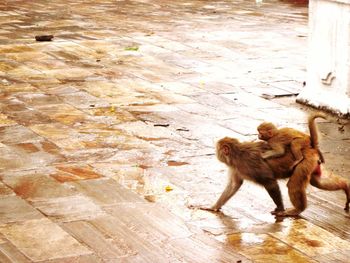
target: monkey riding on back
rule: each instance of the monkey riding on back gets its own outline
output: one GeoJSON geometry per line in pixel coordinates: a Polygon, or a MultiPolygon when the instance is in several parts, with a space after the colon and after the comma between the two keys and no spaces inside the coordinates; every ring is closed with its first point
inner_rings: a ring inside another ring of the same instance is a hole
{"type": "Polygon", "coordinates": [[[330,191],[343,190],[346,195],[346,199],[345,210],[349,211],[350,193],[349,182],[344,178],[331,173],[327,176],[322,176],[322,171],[320,162],[320,152],[318,148],[318,141],[316,127],[314,121],[319,115],[316,114],[309,117],[310,138],[305,138],[310,140],[311,143],[298,147],[301,152],[302,156],[296,164],[295,155],[289,145],[284,145],[283,155],[278,154],[278,158],[262,158],[265,152],[273,150],[268,143],[264,141],[254,142],[240,142],[234,138],[226,137],[219,140],[216,145],[216,155],[219,161],[225,163],[228,168],[228,182],[222,194],[213,206],[209,207],[200,207],[201,209],[213,211],[219,211],[224,204],[238,191],[244,180],[250,180],[264,187],[277,207],[270,213],[280,216],[296,216],[306,209],[307,205],[306,189],[309,183],[317,188],[330,191]],[[287,185],[289,197],[294,207],[289,209],[285,210],[277,180],[282,178],[289,178],[287,185]]]}

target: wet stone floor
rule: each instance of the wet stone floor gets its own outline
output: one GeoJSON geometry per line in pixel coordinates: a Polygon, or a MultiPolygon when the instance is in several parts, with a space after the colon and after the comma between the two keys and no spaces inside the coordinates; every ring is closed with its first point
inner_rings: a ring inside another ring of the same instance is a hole
{"type": "MultiPolygon", "coordinates": [[[[306,73],[307,41],[307,5],[283,1],[201,0],[88,0],[25,1],[19,0],[1,0],[0,6],[0,262],[262,262],[348,262],[350,254],[350,215],[343,211],[344,193],[308,189],[309,208],[299,217],[277,220],[269,213],[274,207],[265,190],[247,182],[218,214],[187,208],[192,204],[213,204],[226,183],[225,168],[214,157],[214,143],[218,138],[229,136],[244,140],[257,139],[256,126],[264,120],[306,131],[305,118],[310,109],[295,103],[295,96],[302,88],[306,73]],[[55,36],[51,42],[36,42],[34,36],[47,34],[55,36]]],[[[321,147],[325,155],[327,169],[350,179],[350,126],[347,120],[334,119],[319,123],[322,137],[321,147]]],[[[284,202],[289,206],[285,184],[282,180],[284,202]]]]}

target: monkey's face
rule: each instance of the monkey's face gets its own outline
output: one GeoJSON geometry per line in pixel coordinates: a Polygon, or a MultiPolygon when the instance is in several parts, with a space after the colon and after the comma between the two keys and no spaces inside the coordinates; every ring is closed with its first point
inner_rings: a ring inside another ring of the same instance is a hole
{"type": "Polygon", "coordinates": [[[260,129],[257,131],[259,132],[258,137],[260,140],[269,140],[271,137],[271,132],[268,131],[270,130],[266,130],[260,129]]]}
{"type": "Polygon", "coordinates": [[[232,144],[237,144],[238,142],[238,140],[233,138],[226,137],[224,138],[219,140],[216,145],[216,155],[219,161],[220,161],[228,165],[229,165],[230,161],[230,157],[232,154],[232,144]]]}
{"type": "Polygon", "coordinates": [[[258,137],[260,140],[264,140],[266,141],[273,137],[274,131],[277,128],[271,123],[263,123],[259,125],[257,129],[259,134],[258,133],[258,137]]]}

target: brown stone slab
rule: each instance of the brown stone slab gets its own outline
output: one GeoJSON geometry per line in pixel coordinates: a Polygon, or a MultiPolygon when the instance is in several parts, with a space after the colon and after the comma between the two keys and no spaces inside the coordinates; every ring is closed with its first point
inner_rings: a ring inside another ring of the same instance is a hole
{"type": "Polygon", "coordinates": [[[269,235],[263,234],[243,233],[238,234],[228,235],[227,242],[244,255],[251,259],[255,262],[264,262],[269,261],[274,262],[288,262],[292,263],[297,262],[310,262],[317,263],[315,261],[301,253],[296,249],[286,244],[282,241],[277,240],[269,235]]]}
{"type": "Polygon", "coordinates": [[[105,262],[107,261],[102,261],[97,255],[93,254],[89,254],[89,255],[78,256],[74,257],[69,257],[61,258],[50,260],[40,261],[40,263],[100,263],[105,262]]]}
{"type": "Polygon", "coordinates": [[[164,240],[170,237],[173,238],[180,238],[189,237],[191,233],[184,223],[172,214],[166,209],[151,203],[142,203],[133,204],[129,203],[127,204],[123,204],[106,207],[105,210],[112,215],[117,218],[140,236],[147,240],[156,242],[164,240]]]}
{"type": "Polygon", "coordinates": [[[16,122],[10,119],[7,115],[0,113],[0,127],[7,126],[9,126],[17,124],[16,122]]]}
{"type": "Polygon", "coordinates": [[[126,257],[137,254],[137,253],[130,245],[127,240],[124,241],[122,236],[118,239],[107,236],[92,225],[90,223],[81,221],[65,223],[64,222],[63,226],[68,232],[72,234],[75,238],[89,247],[100,257],[107,260],[115,260],[122,257],[126,257]]]}
{"type": "Polygon", "coordinates": [[[108,107],[109,103],[104,100],[101,99],[93,96],[88,93],[84,92],[74,92],[76,93],[67,94],[63,94],[59,95],[62,100],[66,103],[75,105],[78,109],[88,109],[92,107],[108,107]]]}
{"type": "Polygon", "coordinates": [[[198,263],[205,262],[223,262],[227,263],[236,262],[245,262],[247,263],[256,261],[251,260],[249,256],[245,256],[240,250],[235,250],[235,248],[231,247],[226,243],[222,243],[204,234],[196,234],[186,239],[181,238],[177,239],[172,239],[165,243],[161,245],[165,250],[170,251],[176,255],[179,255],[179,259],[183,260],[187,262],[194,262],[198,263]]]}
{"type": "Polygon", "coordinates": [[[0,184],[0,196],[8,196],[12,195],[11,196],[15,194],[12,190],[12,189],[8,187],[4,184],[1,181],[0,184]]]}
{"type": "Polygon", "coordinates": [[[338,237],[332,233],[314,224],[302,219],[286,221],[281,224],[286,224],[288,227],[282,231],[273,233],[271,235],[281,240],[287,244],[300,251],[310,257],[314,257],[320,255],[334,253],[339,250],[347,250],[350,245],[349,241],[338,237]]]}
{"type": "Polygon", "coordinates": [[[41,141],[42,137],[39,136],[31,130],[25,127],[18,125],[13,125],[15,126],[1,127],[0,128],[0,142],[1,142],[7,145],[16,144],[19,142],[24,143],[41,141]],[[13,135],[16,134],[16,136],[13,135]]]}
{"type": "Polygon", "coordinates": [[[333,262],[338,263],[348,262],[349,260],[350,251],[349,249],[345,250],[343,249],[339,249],[334,253],[319,255],[318,254],[315,258],[318,262],[325,263],[333,262]]]}
{"type": "Polygon", "coordinates": [[[58,226],[47,219],[42,219],[40,220],[31,220],[20,223],[16,223],[3,225],[0,226],[0,232],[14,245],[15,245],[20,252],[33,261],[40,261],[71,256],[78,256],[92,253],[89,249],[82,245],[76,240],[69,235],[58,226]]]}
{"type": "Polygon", "coordinates": [[[159,263],[163,262],[172,261],[177,262],[176,258],[171,252],[164,250],[159,247],[159,244],[146,239],[144,236],[141,236],[131,228],[131,229],[126,225],[118,220],[118,217],[102,217],[90,222],[98,229],[115,240],[120,240],[127,243],[133,250],[137,252],[136,255],[125,258],[126,262],[133,262],[134,259],[136,263],[137,262],[145,262],[150,263],[154,262],[159,263]]]}
{"type": "Polygon", "coordinates": [[[1,224],[5,223],[20,222],[33,219],[38,219],[43,218],[42,214],[39,212],[25,201],[22,199],[16,196],[2,196],[0,199],[0,222],[1,224]]]}
{"type": "MultiPolygon", "coordinates": [[[[318,194],[314,194],[308,198],[310,204],[305,212],[303,212],[302,217],[312,223],[342,238],[347,238],[350,234],[349,214],[343,210],[345,203],[344,196],[341,197],[341,199],[337,200],[337,205],[330,203],[325,202],[316,195],[318,194]]],[[[326,196],[330,196],[333,194],[329,191],[326,196]]]]}
{"type": "Polygon", "coordinates": [[[74,186],[77,190],[90,198],[99,205],[111,205],[121,203],[129,202],[144,203],[145,201],[140,197],[134,193],[126,189],[117,183],[115,180],[107,178],[102,178],[100,179],[96,179],[80,181],[69,183],[74,186]]]}
{"type": "Polygon", "coordinates": [[[13,244],[9,242],[5,242],[0,244],[0,262],[5,263],[20,262],[27,263],[32,262],[32,261],[20,252],[13,244]]]}
{"type": "Polygon", "coordinates": [[[33,206],[46,216],[52,220],[63,222],[92,219],[93,218],[101,216],[105,214],[103,210],[88,198],[84,196],[69,196],[67,197],[60,197],[43,200],[34,201],[33,206]]]}
{"type": "Polygon", "coordinates": [[[20,172],[12,174],[10,173],[1,176],[4,183],[12,188],[15,193],[19,196],[23,198],[31,201],[47,199],[61,197],[65,197],[74,195],[78,192],[66,185],[61,184],[48,175],[53,171],[48,169],[46,170],[20,172]]]}
{"type": "Polygon", "coordinates": [[[31,169],[35,169],[39,163],[44,166],[49,165],[55,162],[61,162],[67,160],[60,152],[59,148],[55,145],[48,141],[41,140],[43,141],[31,142],[26,142],[15,144],[8,145],[2,144],[0,146],[0,170],[6,171],[13,170],[19,170],[23,169],[27,170],[31,169]]]}
{"type": "Polygon", "coordinates": [[[62,164],[55,166],[58,171],[57,173],[50,175],[58,181],[63,183],[64,182],[74,181],[81,180],[94,179],[101,178],[102,176],[93,170],[92,167],[85,165],[71,165],[62,164]]]}

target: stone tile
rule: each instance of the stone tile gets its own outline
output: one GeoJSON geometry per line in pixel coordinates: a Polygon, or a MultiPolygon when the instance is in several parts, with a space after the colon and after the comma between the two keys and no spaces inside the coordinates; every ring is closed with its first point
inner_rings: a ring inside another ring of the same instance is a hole
{"type": "Polygon", "coordinates": [[[38,219],[44,218],[43,217],[43,215],[25,201],[22,199],[16,196],[2,196],[0,200],[0,224],[7,223],[22,222],[27,220],[38,219]]]}
{"type": "Polygon", "coordinates": [[[101,205],[111,205],[119,203],[128,202],[134,202],[138,203],[146,202],[142,198],[126,189],[117,183],[115,180],[107,178],[103,178],[101,179],[94,179],[85,181],[70,182],[72,183],[68,183],[73,186],[80,192],[92,199],[96,204],[101,205]]]}
{"type": "Polygon", "coordinates": [[[14,125],[12,126],[4,127],[0,127],[0,138],[1,138],[0,142],[9,145],[13,144],[17,144],[18,142],[25,143],[35,142],[43,140],[43,138],[39,136],[31,130],[25,127],[18,125],[14,125]],[[16,136],[12,135],[16,134],[16,136]]]}
{"type": "Polygon", "coordinates": [[[33,206],[37,209],[43,214],[50,219],[56,221],[63,222],[67,222],[71,221],[93,219],[91,218],[99,217],[105,214],[103,210],[88,198],[83,196],[77,196],[73,196],[53,198],[44,200],[40,200],[33,202],[33,206]]]}
{"type": "MultiPolygon", "coordinates": [[[[67,159],[74,163],[79,162],[85,162],[86,164],[90,164],[90,165],[97,162],[101,160],[108,160],[108,161],[112,160],[118,150],[116,149],[106,148],[108,149],[102,148],[103,149],[99,148],[86,149],[77,147],[75,147],[80,149],[73,149],[71,148],[64,150],[64,154],[67,159]]],[[[69,147],[71,146],[66,146],[69,147]]]]}
{"type": "Polygon", "coordinates": [[[178,238],[184,238],[188,237],[192,234],[180,219],[173,216],[166,208],[159,207],[152,203],[134,204],[126,203],[128,204],[120,204],[105,208],[105,210],[113,216],[118,217],[120,221],[144,239],[153,242],[157,242],[165,240],[170,237],[175,239],[178,238]]]}
{"type": "MultiPolygon", "coordinates": [[[[71,1],[67,12],[67,0],[56,0],[49,7],[41,1],[0,1],[0,172],[4,183],[0,185],[0,194],[4,200],[1,220],[11,220],[7,225],[1,225],[0,246],[0,261],[20,261],[65,262],[215,262],[257,261],[310,262],[315,259],[321,262],[347,261],[346,238],[350,229],[339,201],[345,196],[319,191],[308,194],[309,208],[302,214],[308,225],[286,220],[279,224],[269,212],[273,205],[266,192],[255,185],[246,183],[219,214],[187,209],[188,202],[210,203],[216,199],[225,184],[224,169],[218,164],[214,154],[214,142],[222,136],[232,136],[244,140],[256,139],[256,124],[264,119],[305,130],[305,114],[308,110],[295,104],[293,96],[280,99],[267,98],[264,94],[298,93],[305,78],[305,53],[307,30],[307,5],[284,2],[224,1],[209,2],[197,1],[175,2],[155,0],[150,5],[140,1],[119,1],[117,9],[113,0],[97,1],[71,1]],[[17,203],[12,207],[14,193],[27,200],[49,218],[61,223],[84,243],[65,254],[62,246],[69,243],[52,244],[41,231],[55,232],[55,228],[39,222],[31,225],[30,207],[17,203]],[[52,42],[36,42],[33,36],[44,33],[56,35],[52,42]],[[156,195],[155,203],[148,203],[141,197],[151,191],[156,195]],[[38,252],[44,242],[48,257],[38,252]],[[329,240],[339,241],[340,247],[337,251],[329,240]],[[174,191],[164,192],[164,184],[173,186],[174,191]],[[116,21],[124,21],[116,27],[110,27],[116,21]],[[28,212],[29,221],[21,221],[28,212]],[[17,208],[23,208],[23,216],[18,213],[17,208]],[[134,45],[138,50],[125,50],[134,45]],[[184,224],[174,213],[188,222],[184,224]],[[89,250],[83,255],[81,246],[89,250]],[[124,252],[128,249],[136,254],[124,252]]],[[[347,125],[342,126],[334,121],[326,129],[328,141],[320,146],[326,151],[327,165],[347,177],[349,170],[347,148],[347,125]]],[[[282,182],[283,195],[288,200],[285,186],[282,182]]]]}
{"type": "Polygon", "coordinates": [[[14,195],[16,194],[12,191],[13,190],[1,182],[0,183],[0,196],[9,196],[14,195]]]}
{"type": "Polygon", "coordinates": [[[168,129],[163,127],[156,127],[153,125],[145,123],[141,121],[136,121],[138,122],[128,122],[120,124],[116,126],[115,127],[124,131],[129,134],[136,136],[139,138],[146,140],[152,141],[153,140],[161,140],[167,138],[180,139],[180,136],[168,129]]]}
{"type": "Polygon", "coordinates": [[[292,247],[277,239],[266,234],[244,233],[240,233],[236,234],[228,235],[226,240],[227,244],[232,246],[236,250],[254,262],[264,262],[269,261],[276,262],[280,262],[280,261],[293,263],[296,262],[311,262],[316,263],[316,261],[312,260],[302,253],[296,250],[292,247]]]}
{"type": "Polygon", "coordinates": [[[2,225],[0,227],[0,231],[11,243],[17,247],[20,252],[33,261],[40,261],[71,256],[78,256],[92,253],[91,251],[69,235],[58,226],[47,219],[41,219],[39,220],[29,220],[21,223],[17,223],[2,225]]]}
{"type": "Polygon", "coordinates": [[[24,102],[27,105],[31,107],[36,106],[34,107],[38,107],[46,105],[57,104],[61,102],[56,96],[53,96],[47,95],[43,93],[39,93],[31,92],[32,93],[28,93],[20,94],[16,96],[19,100],[24,102]]]}
{"type": "Polygon", "coordinates": [[[31,142],[26,142],[15,144],[9,146],[2,144],[0,147],[0,154],[1,152],[0,163],[2,164],[0,170],[6,171],[13,170],[28,169],[32,169],[36,168],[38,164],[45,166],[45,165],[49,165],[55,162],[62,162],[67,159],[60,153],[60,149],[54,144],[48,141],[42,140],[43,141],[31,142]]]}
{"type": "Polygon", "coordinates": [[[0,244],[0,262],[6,263],[19,262],[27,263],[32,262],[29,258],[22,254],[13,244],[9,242],[5,242],[0,244]]]}
{"type": "Polygon", "coordinates": [[[58,181],[63,183],[64,182],[75,181],[79,180],[94,179],[101,178],[102,176],[93,170],[92,167],[85,165],[72,165],[61,164],[56,166],[56,170],[57,168],[58,172],[50,175],[58,181]]]}
{"type": "Polygon", "coordinates": [[[62,104],[64,103],[60,104],[54,104],[34,105],[33,107],[41,111],[44,115],[48,116],[55,122],[56,122],[60,123],[64,125],[71,126],[78,123],[82,123],[89,119],[87,115],[83,112],[68,104],[62,104]]]}
{"type": "Polygon", "coordinates": [[[280,232],[273,233],[272,235],[277,238],[282,240],[289,245],[294,247],[303,253],[311,257],[313,257],[325,254],[334,253],[339,250],[347,250],[349,247],[349,241],[336,236],[332,233],[305,220],[301,219],[297,220],[291,221],[285,223],[288,227],[284,231],[280,232]]]}
{"type": "Polygon", "coordinates": [[[137,253],[136,255],[125,258],[126,262],[143,262],[160,262],[168,261],[172,260],[176,262],[175,256],[169,255],[167,251],[160,249],[158,245],[146,240],[130,229],[123,223],[116,219],[119,217],[103,217],[91,221],[91,224],[97,229],[109,237],[117,243],[125,244],[133,251],[137,253]]]}
{"type": "Polygon", "coordinates": [[[108,102],[97,97],[93,96],[88,93],[84,92],[77,92],[73,93],[67,94],[62,94],[58,96],[66,103],[75,105],[78,109],[85,109],[101,107],[106,107],[110,106],[108,102]]]}
{"type": "Polygon", "coordinates": [[[54,171],[48,169],[46,170],[38,171],[23,171],[15,173],[8,173],[1,176],[2,179],[5,184],[11,187],[16,194],[24,199],[31,201],[43,200],[52,198],[63,197],[71,196],[76,194],[77,192],[69,186],[61,184],[54,179],[48,175],[54,171]]]}
{"type": "Polygon", "coordinates": [[[119,258],[137,254],[137,252],[124,239],[125,237],[122,236],[118,239],[107,236],[92,225],[87,222],[79,221],[77,222],[64,223],[63,226],[67,231],[73,235],[76,239],[85,244],[89,247],[100,257],[106,260],[116,260],[119,258]]]}
{"type": "Polygon", "coordinates": [[[76,149],[80,149],[84,147],[83,141],[89,141],[95,138],[95,136],[91,134],[83,134],[67,126],[60,123],[53,123],[47,124],[43,124],[33,125],[29,128],[41,136],[51,141],[57,145],[57,146],[66,150],[76,149]]]}
{"type": "Polygon", "coordinates": [[[8,116],[4,114],[0,113],[0,127],[7,126],[11,126],[16,124],[16,122],[8,118],[8,116]]]}
{"type": "Polygon", "coordinates": [[[61,258],[50,260],[40,261],[40,263],[99,263],[106,262],[106,260],[102,261],[102,259],[101,259],[94,254],[90,254],[88,255],[79,256],[73,257],[69,257],[61,258]]]}

